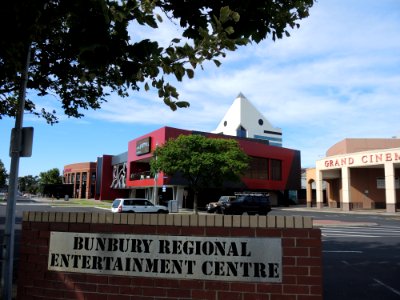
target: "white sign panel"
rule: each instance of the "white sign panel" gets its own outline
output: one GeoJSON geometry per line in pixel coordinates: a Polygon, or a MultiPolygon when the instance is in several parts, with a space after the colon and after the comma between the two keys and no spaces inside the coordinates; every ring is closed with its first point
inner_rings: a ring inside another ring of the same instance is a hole
{"type": "Polygon", "coordinates": [[[235,238],[213,237],[171,236],[120,234],[107,234],[56,232],[51,232],[48,263],[48,269],[56,271],[119,275],[169,278],[260,282],[282,282],[282,245],[280,238],[235,238]]]}

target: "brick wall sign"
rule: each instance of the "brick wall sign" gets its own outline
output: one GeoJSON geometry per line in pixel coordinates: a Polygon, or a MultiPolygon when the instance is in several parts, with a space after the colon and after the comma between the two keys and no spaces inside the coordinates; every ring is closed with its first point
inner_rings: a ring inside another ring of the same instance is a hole
{"type": "Polygon", "coordinates": [[[282,282],[282,238],[237,238],[151,235],[79,233],[69,232],[51,232],[50,237],[48,264],[48,269],[55,271],[101,274],[163,278],[262,282],[282,282]]]}
{"type": "Polygon", "coordinates": [[[321,229],[314,227],[311,217],[291,216],[250,216],[202,214],[115,214],[108,212],[91,213],[57,212],[31,212],[24,212],[19,253],[16,300],[178,300],[262,300],[323,300],[321,229]]]}

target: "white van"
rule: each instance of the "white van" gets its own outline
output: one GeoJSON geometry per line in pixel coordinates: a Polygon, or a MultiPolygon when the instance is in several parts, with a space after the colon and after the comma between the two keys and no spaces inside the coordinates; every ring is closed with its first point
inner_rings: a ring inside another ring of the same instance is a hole
{"type": "Polygon", "coordinates": [[[111,212],[116,213],[168,213],[168,208],[164,206],[159,205],[155,205],[146,199],[136,198],[118,198],[113,201],[111,208],[111,212]]]}

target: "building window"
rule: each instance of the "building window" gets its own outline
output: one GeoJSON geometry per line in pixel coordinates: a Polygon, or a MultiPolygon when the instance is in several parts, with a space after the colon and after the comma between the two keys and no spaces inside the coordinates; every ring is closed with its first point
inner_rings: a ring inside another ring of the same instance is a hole
{"type": "Polygon", "coordinates": [[[269,178],[268,173],[269,175],[269,159],[265,158],[251,157],[249,164],[249,166],[245,174],[245,177],[253,179],[261,179],[268,180],[269,178]]]}
{"type": "Polygon", "coordinates": [[[271,180],[278,180],[276,181],[282,180],[282,162],[281,160],[271,159],[271,180]]]}
{"type": "MultiPolygon", "coordinates": [[[[385,178],[383,177],[379,177],[376,179],[377,185],[377,189],[385,189],[385,178]]],[[[396,177],[395,180],[395,187],[396,189],[400,189],[400,182],[399,177],[396,177]]]]}
{"type": "Polygon", "coordinates": [[[260,119],[259,118],[258,123],[261,127],[263,125],[263,121],[264,120],[260,119]]]}
{"type": "Polygon", "coordinates": [[[280,160],[264,158],[256,157],[251,157],[248,168],[244,176],[251,179],[271,180],[278,181],[282,180],[282,161],[280,160]]]}
{"type": "Polygon", "coordinates": [[[239,128],[237,130],[237,137],[247,137],[247,131],[243,126],[239,126],[239,128]]]}
{"type": "Polygon", "coordinates": [[[224,125],[226,128],[227,125],[227,121],[224,121],[224,125]]]}

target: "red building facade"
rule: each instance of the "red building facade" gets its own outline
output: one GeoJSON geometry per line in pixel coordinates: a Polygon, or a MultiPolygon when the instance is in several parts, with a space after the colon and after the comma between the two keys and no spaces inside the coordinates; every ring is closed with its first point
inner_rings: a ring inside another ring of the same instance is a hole
{"type": "MultiPolygon", "coordinates": [[[[251,158],[248,170],[242,178],[240,183],[226,183],[221,187],[208,189],[199,195],[199,208],[207,203],[216,200],[222,195],[232,195],[236,192],[250,191],[269,192],[272,205],[284,204],[289,191],[300,190],[301,180],[300,152],[296,150],[269,145],[268,141],[259,139],[238,137],[219,134],[186,130],[168,127],[163,127],[154,131],[139,137],[128,142],[128,151],[119,155],[104,155],[98,158],[96,163],[90,163],[91,175],[95,167],[95,176],[91,176],[91,187],[95,182],[95,188],[80,195],[84,198],[91,196],[99,200],[111,200],[118,197],[136,197],[149,199],[153,202],[167,205],[169,200],[177,200],[179,208],[191,208],[193,196],[188,188],[186,181],[180,176],[168,176],[162,172],[153,176],[150,171],[150,162],[157,146],[161,146],[170,139],[176,138],[180,135],[200,134],[210,138],[228,138],[237,140],[242,150],[251,158]]],[[[83,178],[84,175],[76,175],[79,171],[80,164],[74,164],[64,167],[64,176],[66,184],[76,177],[83,178]]],[[[75,189],[83,190],[77,182],[75,189]]]]}
{"type": "Polygon", "coordinates": [[[242,138],[218,134],[185,130],[168,127],[164,127],[128,142],[128,149],[126,169],[126,188],[130,189],[129,197],[144,197],[160,203],[170,200],[177,200],[180,207],[190,207],[190,193],[183,179],[178,177],[171,177],[161,173],[154,176],[150,173],[150,161],[153,157],[153,153],[157,146],[161,146],[170,139],[176,138],[180,135],[200,134],[210,138],[229,138],[237,140],[241,148],[251,159],[249,168],[239,184],[226,185],[218,190],[208,190],[200,199],[204,204],[216,198],[222,193],[232,193],[246,190],[270,192],[273,204],[277,204],[287,191],[300,189],[300,151],[268,145],[268,141],[248,138],[242,138]]]}

